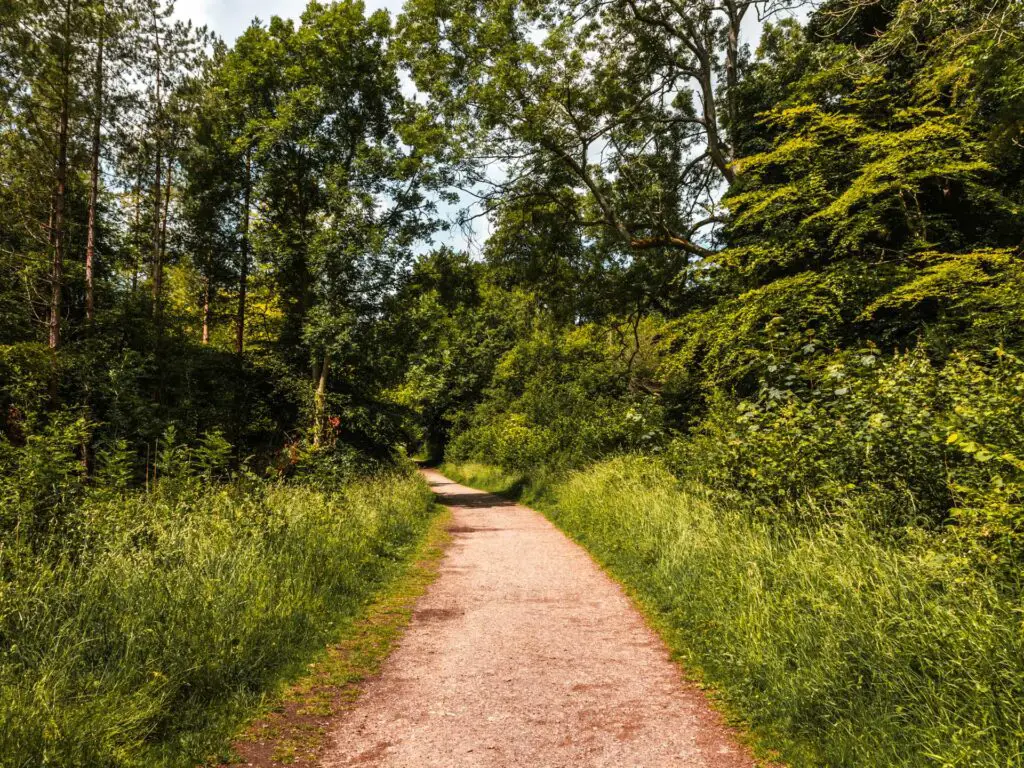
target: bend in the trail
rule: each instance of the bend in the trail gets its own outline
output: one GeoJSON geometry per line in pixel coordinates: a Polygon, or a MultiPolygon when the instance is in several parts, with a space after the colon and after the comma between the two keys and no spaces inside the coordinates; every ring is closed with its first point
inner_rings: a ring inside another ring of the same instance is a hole
{"type": "Polygon", "coordinates": [[[453,509],[453,541],[438,578],[418,606],[407,633],[378,678],[369,683],[358,705],[339,724],[323,764],[327,768],[355,765],[419,768],[503,766],[607,768],[682,766],[697,768],[746,768],[755,764],[696,688],[685,683],[659,638],[649,629],[621,589],[586,554],[540,514],[506,500],[450,482],[436,471],[423,471],[441,501],[453,509]]]}

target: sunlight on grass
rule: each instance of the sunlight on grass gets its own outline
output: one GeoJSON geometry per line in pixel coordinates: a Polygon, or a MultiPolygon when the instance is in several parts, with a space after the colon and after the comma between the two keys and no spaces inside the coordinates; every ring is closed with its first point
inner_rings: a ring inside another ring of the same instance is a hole
{"type": "Polygon", "coordinates": [[[191,766],[215,752],[234,728],[282,678],[294,676],[405,560],[425,531],[434,505],[427,486],[416,475],[397,473],[329,492],[299,485],[213,486],[190,481],[88,507],[90,542],[79,550],[48,559],[10,548],[0,552],[3,591],[0,600],[0,764],[14,768],[124,766],[191,766]]]}

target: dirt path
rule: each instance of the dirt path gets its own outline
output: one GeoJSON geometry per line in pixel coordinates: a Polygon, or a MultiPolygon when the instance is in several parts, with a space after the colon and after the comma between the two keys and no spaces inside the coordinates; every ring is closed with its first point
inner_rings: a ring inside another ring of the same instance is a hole
{"type": "Polygon", "coordinates": [[[418,606],[407,633],[377,679],[369,683],[359,704],[340,722],[322,764],[327,768],[367,765],[419,768],[488,766],[650,768],[669,766],[736,768],[755,765],[695,687],[685,684],[658,637],[647,627],[621,591],[588,557],[540,514],[491,495],[453,483],[434,471],[424,472],[442,502],[453,509],[453,541],[438,578],[418,606]]]}

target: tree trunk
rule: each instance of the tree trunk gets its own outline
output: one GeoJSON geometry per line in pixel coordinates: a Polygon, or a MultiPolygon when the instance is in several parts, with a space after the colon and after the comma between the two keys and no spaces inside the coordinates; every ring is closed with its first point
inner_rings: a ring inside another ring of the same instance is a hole
{"type": "Polygon", "coordinates": [[[53,226],[50,234],[53,250],[48,330],[48,342],[51,349],[55,350],[60,346],[65,238],[65,211],[68,168],[68,154],[70,114],[70,33],[71,3],[66,0],[65,9],[64,37],[62,50],[61,67],[62,77],[57,158],[55,182],[55,194],[53,200],[53,226]]]}
{"type": "Polygon", "coordinates": [[[708,154],[727,182],[731,185],[735,180],[735,173],[730,165],[730,153],[720,134],[716,103],[714,74],[710,58],[705,55],[700,61],[700,78],[699,83],[701,90],[702,116],[708,144],[708,154]]]}
{"type": "Polygon", "coordinates": [[[326,427],[325,419],[326,415],[326,394],[330,357],[330,353],[325,351],[317,377],[317,383],[314,400],[313,446],[320,446],[326,427]]]}
{"type": "Polygon", "coordinates": [[[245,161],[245,182],[243,198],[241,248],[240,259],[239,290],[236,324],[236,351],[240,356],[244,350],[245,314],[246,309],[249,250],[250,209],[252,180],[251,176],[251,150],[247,150],[245,161]]]}
{"type": "Polygon", "coordinates": [[[94,116],[93,123],[87,239],[85,261],[86,319],[91,325],[95,316],[95,302],[94,279],[97,219],[97,208],[101,143],[101,132],[103,93],[103,65],[104,35],[102,29],[98,36],[94,86],[94,116]]]}
{"type": "Polygon", "coordinates": [[[162,252],[160,246],[160,233],[162,186],[161,182],[162,176],[162,157],[158,142],[155,167],[155,178],[153,187],[154,207],[154,217],[152,239],[151,289],[153,304],[153,317],[159,320],[161,313],[160,303],[162,299],[162,276],[163,271],[162,252]]]}
{"type": "Polygon", "coordinates": [[[160,227],[159,246],[161,259],[161,263],[166,262],[166,251],[167,233],[169,217],[169,208],[173,187],[173,155],[169,152],[166,158],[167,163],[166,170],[166,181],[163,199],[163,207],[160,222],[160,227]]]}
{"type": "MultiPolygon", "coordinates": [[[[167,157],[166,180],[165,189],[161,191],[159,181],[161,177],[159,161],[157,168],[157,183],[155,189],[156,204],[155,209],[156,217],[154,231],[156,242],[154,253],[154,279],[153,286],[154,308],[154,317],[156,321],[158,339],[162,333],[163,305],[163,280],[164,264],[166,260],[166,239],[170,199],[172,191],[173,169],[173,158],[169,153],[167,157]]],[[[161,155],[158,151],[158,162],[161,155]]]]}
{"type": "Polygon", "coordinates": [[[141,209],[141,194],[142,182],[141,173],[136,179],[133,192],[134,204],[134,221],[132,231],[132,239],[134,247],[133,257],[131,289],[133,297],[138,287],[140,264],[140,259],[142,248],[139,237],[141,209]]]}
{"type": "Polygon", "coordinates": [[[210,280],[208,275],[203,278],[203,286],[202,325],[202,344],[206,346],[209,342],[210,299],[210,280]]]}
{"type": "Polygon", "coordinates": [[[163,135],[161,93],[162,81],[161,54],[159,32],[155,38],[155,82],[154,125],[155,173],[153,189],[152,272],[151,288],[153,303],[153,316],[156,322],[158,339],[160,334],[160,325],[162,318],[162,297],[163,267],[161,241],[161,214],[162,180],[161,176],[163,167],[162,143],[163,135]]]}
{"type": "MultiPolygon", "coordinates": [[[[744,15],[749,7],[748,3],[733,4],[727,2],[728,20],[726,55],[726,106],[729,123],[729,132],[730,138],[736,134],[738,120],[738,104],[739,94],[738,90],[739,42],[740,29],[744,15]]],[[[733,147],[730,147],[730,162],[733,158],[732,153],[733,147]]]]}

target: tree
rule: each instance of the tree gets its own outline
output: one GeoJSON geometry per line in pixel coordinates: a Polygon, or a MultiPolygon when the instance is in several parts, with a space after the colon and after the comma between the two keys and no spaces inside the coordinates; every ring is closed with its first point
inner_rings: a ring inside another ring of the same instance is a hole
{"type": "Polygon", "coordinates": [[[89,147],[89,171],[84,273],[84,310],[86,323],[93,324],[96,312],[96,283],[102,222],[100,209],[103,187],[101,171],[104,161],[113,161],[120,142],[121,146],[128,135],[113,128],[123,120],[131,120],[133,109],[136,105],[132,79],[137,32],[144,10],[137,0],[97,0],[89,6],[89,48],[87,52],[91,74],[87,112],[90,126],[89,147]]]}
{"type": "Polygon", "coordinates": [[[79,87],[85,78],[88,19],[88,6],[69,0],[41,0],[26,5],[5,31],[5,49],[13,54],[11,62],[18,85],[11,92],[13,128],[35,150],[26,158],[33,163],[32,169],[48,191],[47,197],[34,195],[23,203],[24,219],[21,225],[32,232],[45,231],[49,261],[46,308],[47,343],[52,350],[59,349],[62,341],[66,261],[69,242],[69,201],[72,164],[79,149],[74,132],[75,122],[84,110],[79,87]]]}
{"type": "Polygon", "coordinates": [[[225,93],[215,82],[228,54],[222,45],[218,47],[207,66],[203,76],[195,81],[197,110],[189,125],[190,142],[183,156],[184,186],[182,196],[182,215],[185,245],[201,275],[202,295],[198,298],[201,309],[201,344],[209,344],[214,303],[218,290],[232,283],[234,271],[237,184],[232,131],[234,114],[229,114],[225,108],[225,93]]]}
{"type": "Polygon", "coordinates": [[[713,254],[713,228],[724,220],[717,203],[723,183],[732,181],[732,152],[727,132],[746,62],[739,38],[740,25],[751,8],[774,14],[776,6],[746,2],[548,2],[495,2],[413,0],[400,24],[404,57],[419,88],[431,96],[440,121],[462,149],[453,150],[466,192],[479,198],[487,211],[528,200],[540,207],[558,204],[566,188],[586,199],[571,218],[592,237],[603,237],[634,258],[648,250],[677,250],[702,260],[713,254]],[[533,182],[541,177],[550,183],[542,186],[533,182]],[[720,92],[726,107],[717,106],[720,92]]]}
{"type": "MultiPolygon", "coordinates": [[[[300,365],[304,356],[311,371],[313,436],[319,440],[323,430],[332,369],[342,372],[353,369],[370,374],[362,343],[398,270],[409,260],[414,239],[433,230],[432,205],[422,195],[424,161],[399,141],[396,129],[407,111],[388,46],[390,17],[380,12],[365,17],[362,2],[343,2],[327,6],[311,2],[298,28],[274,18],[266,37],[252,36],[250,57],[277,59],[276,70],[286,76],[279,85],[266,84],[249,92],[275,94],[271,106],[264,107],[263,118],[245,128],[244,146],[256,145],[250,160],[260,171],[258,187],[261,213],[254,237],[256,251],[267,256],[273,266],[284,314],[281,342],[287,358],[300,365]]],[[[246,69],[239,61],[238,78],[244,78],[246,69]]],[[[260,63],[259,72],[275,71],[260,63]]]]}
{"type": "Polygon", "coordinates": [[[143,51],[140,60],[146,84],[146,98],[144,108],[144,155],[151,157],[150,196],[150,286],[154,324],[158,343],[163,331],[164,276],[175,173],[181,150],[181,143],[191,109],[191,103],[183,86],[196,74],[201,63],[207,36],[205,28],[193,29],[191,22],[169,21],[174,5],[163,4],[162,0],[145,0],[146,10],[142,24],[143,51]]]}
{"type": "Polygon", "coordinates": [[[395,350],[398,374],[386,397],[404,409],[409,442],[422,446],[430,457],[440,460],[453,433],[465,428],[471,409],[482,400],[501,358],[529,331],[538,311],[534,297],[522,289],[507,290],[494,283],[495,274],[487,265],[443,247],[421,257],[387,302],[386,347],[395,350]]]}
{"type": "Polygon", "coordinates": [[[258,148],[273,112],[282,87],[282,73],[278,68],[281,62],[280,44],[259,24],[254,23],[239,38],[218,69],[209,95],[220,103],[211,108],[221,108],[225,128],[222,140],[226,142],[227,158],[232,166],[238,238],[237,252],[238,296],[235,317],[235,350],[239,355],[244,351],[247,283],[250,270],[252,209],[256,201],[254,196],[259,186],[258,148]]]}
{"type": "Polygon", "coordinates": [[[878,18],[870,20],[871,34],[857,35],[860,15],[876,13],[877,8],[859,4],[837,3],[825,6],[813,19],[811,29],[817,36],[833,35],[830,42],[813,43],[794,28],[767,31],[768,61],[752,79],[750,114],[765,107],[763,94],[778,90],[767,80],[781,72],[791,77],[788,97],[761,114],[759,151],[737,161],[738,181],[725,200],[733,214],[728,236],[731,247],[725,260],[741,291],[805,270],[829,271],[851,262],[870,263],[897,283],[918,273],[918,254],[964,252],[986,247],[1007,247],[1019,242],[1022,233],[1015,221],[1015,189],[995,168],[996,150],[985,113],[997,105],[985,105],[975,84],[989,57],[1005,55],[1005,49],[1020,43],[985,44],[991,21],[990,10],[963,4],[960,17],[937,21],[917,32],[919,49],[911,52],[902,45],[912,25],[927,17],[928,3],[908,4],[880,30],[878,18]],[[786,59],[810,63],[799,75],[786,59]]]}

